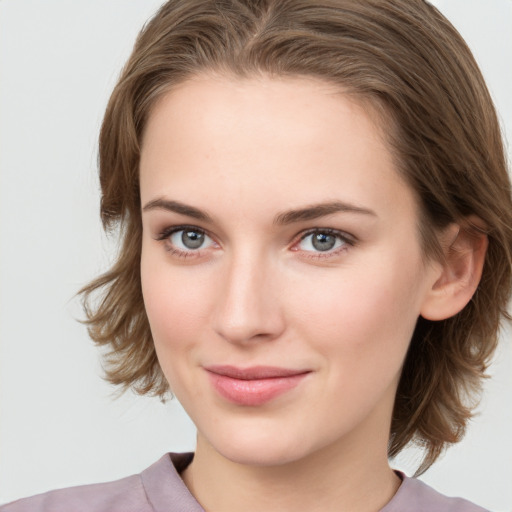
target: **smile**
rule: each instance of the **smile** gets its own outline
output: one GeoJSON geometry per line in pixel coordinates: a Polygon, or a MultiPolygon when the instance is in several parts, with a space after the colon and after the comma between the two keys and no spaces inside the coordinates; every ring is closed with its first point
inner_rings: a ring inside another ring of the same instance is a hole
{"type": "Polygon", "coordinates": [[[209,366],[205,368],[215,390],[225,399],[238,405],[247,406],[258,406],[266,403],[294,388],[311,372],[307,370],[297,370],[274,367],[260,366],[243,369],[231,366],[209,366]]]}

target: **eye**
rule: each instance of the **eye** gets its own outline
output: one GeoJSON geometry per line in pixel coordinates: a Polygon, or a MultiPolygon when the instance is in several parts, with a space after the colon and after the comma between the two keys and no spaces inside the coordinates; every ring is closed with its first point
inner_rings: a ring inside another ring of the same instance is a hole
{"type": "Polygon", "coordinates": [[[183,250],[196,250],[201,248],[211,240],[205,233],[197,230],[191,229],[183,229],[175,232],[169,237],[170,242],[177,248],[183,250]]]}
{"type": "Polygon", "coordinates": [[[164,230],[159,236],[157,240],[165,242],[169,251],[179,255],[184,255],[200,251],[215,245],[215,242],[201,229],[191,226],[181,226],[164,230]]]}
{"type": "Polygon", "coordinates": [[[327,229],[317,230],[304,234],[296,246],[297,250],[308,252],[319,252],[321,253],[338,252],[335,250],[344,248],[350,245],[354,245],[354,242],[346,236],[339,232],[327,229]]]}

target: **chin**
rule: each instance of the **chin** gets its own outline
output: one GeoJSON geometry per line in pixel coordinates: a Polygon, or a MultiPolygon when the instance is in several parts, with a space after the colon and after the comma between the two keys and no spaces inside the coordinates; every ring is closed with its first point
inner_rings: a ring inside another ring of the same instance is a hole
{"type": "Polygon", "coordinates": [[[305,440],[296,438],[291,432],[281,429],[282,433],[277,435],[276,429],[267,429],[261,428],[256,431],[250,429],[233,432],[222,433],[218,436],[211,436],[208,440],[213,449],[223,457],[235,463],[250,466],[277,466],[294,462],[307,456],[314,449],[306,444],[305,440]]]}
{"type": "Polygon", "coordinates": [[[222,451],[218,450],[221,455],[232,462],[242,465],[249,466],[254,466],[267,467],[284,465],[301,459],[302,455],[295,450],[291,450],[281,447],[272,446],[272,443],[267,443],[266,447],[244,446],[240,448],[235,446],[231,446],[222,451]]]}

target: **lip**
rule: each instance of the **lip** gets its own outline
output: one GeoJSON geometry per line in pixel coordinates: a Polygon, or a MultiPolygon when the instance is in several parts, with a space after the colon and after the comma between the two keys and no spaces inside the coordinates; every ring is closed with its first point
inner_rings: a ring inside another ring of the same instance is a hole
{"type": "Polygon", "coordinates": [[[311,371],[300,369],[292,369],[269,366],[257,366],[246,368],[242,368],[226,365],[216,365],[204,367],[215,390],[225,399],[238,405],[249,406],[257,406],[262,405],[295,388],[311,371]]]}

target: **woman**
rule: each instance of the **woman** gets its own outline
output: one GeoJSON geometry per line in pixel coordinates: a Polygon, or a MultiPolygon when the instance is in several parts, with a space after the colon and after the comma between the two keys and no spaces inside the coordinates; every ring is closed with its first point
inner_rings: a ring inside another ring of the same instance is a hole
{"type": "Polygon", "coordinates": [[[84,289],[91,336],[110,349],[108,376],[113,383],[162,396],[172,389],[199,429],[196,455],[167,456],[139,476],[108,484],[60,491],[8,506],[4,510],[273,510],[482,510],[468,502],[442,497],[429,488],[390,469],[387,460],[414,440],[426,448],[419,474],[434,462],[446,445],[461,439],[485,368],[495,348],[497,330],[511,292],[510,188],[496,114],[478,69],[462,40],[438,12],[425,2],[387,2],[189,2],[168,2],[144,29],[107,108],[100,141],[100,177],[102,188],[102,217],[106,227],[122,226],[123,245],[113,269],[84,289]],[[86,301],[99,290],[103,298],[97,307],[86,301]]]}

